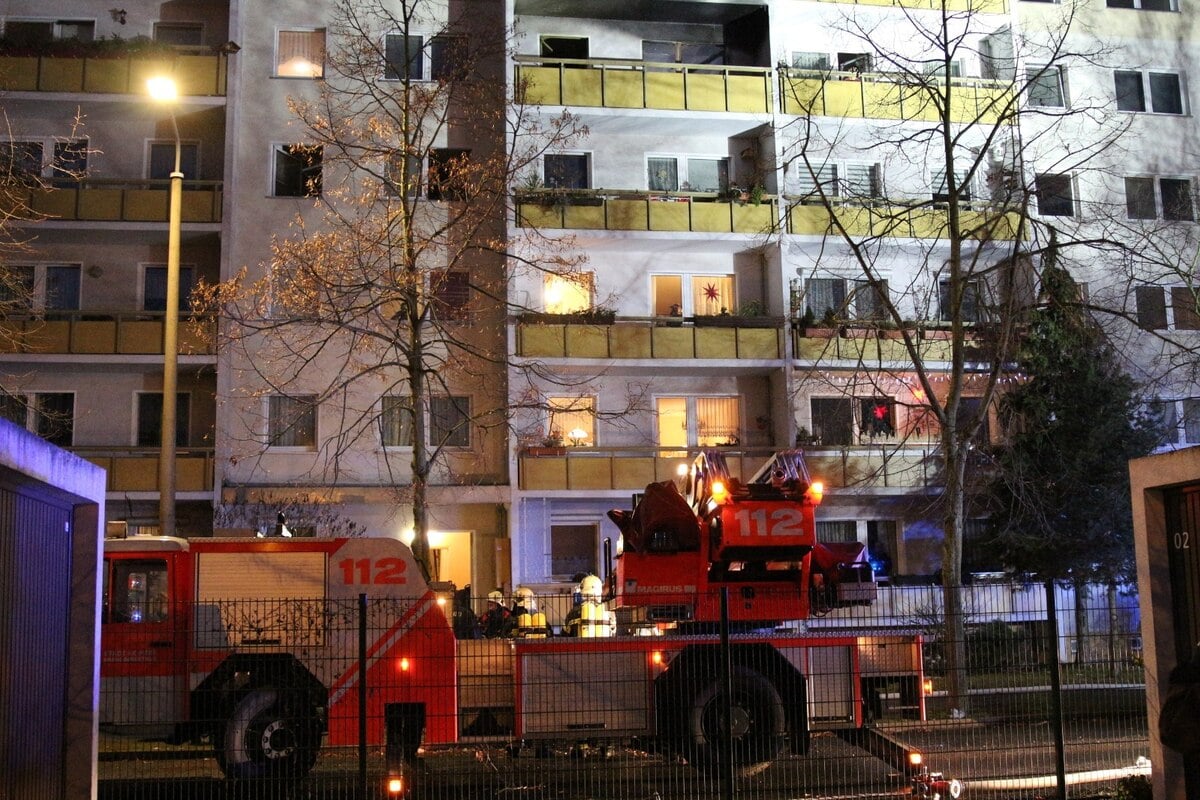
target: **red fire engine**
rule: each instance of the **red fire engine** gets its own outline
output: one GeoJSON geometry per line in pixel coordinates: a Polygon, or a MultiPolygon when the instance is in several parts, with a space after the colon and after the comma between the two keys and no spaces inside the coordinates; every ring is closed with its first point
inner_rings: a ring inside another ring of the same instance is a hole
{"type": "Polygon", "coordinates": [[[180,739],[209,739],[224,774],[239,778],[304,775],[324,743],[335,746],[359,742],[359,699],[366,698],[366,739],[376,745],[400,729],[403,755],[415,759],[419,746],[492,743],[514,745],[560,740],[629,741],[680,755],[702,770],[715,767],[725,746],[739,775],[753,774],[787,751],[804,753],[813,730],[864,731],[873,693],[890,686],[923,717],[921,641],[916,635],[805,632],[805,620],[835,608],[874,602],[876,587],[862,544],[825,545],[816,540],[814,514],[822,488],[810,479],[799,451],[787,451],[744,482],[731,477],[719,452],[702,452],[682,481],[650,484],[631,511],[609,512],[621,532],[602,607],[584,618],[612,622],[579,637],[456,639],[441,597],[427,584],[407,547],[393,539],[192,539],[134,537],[106,542],[101,724],[112,729],[156,723],[180,739]],[[722,713],[726,684],[731,713],[722,713]]]}

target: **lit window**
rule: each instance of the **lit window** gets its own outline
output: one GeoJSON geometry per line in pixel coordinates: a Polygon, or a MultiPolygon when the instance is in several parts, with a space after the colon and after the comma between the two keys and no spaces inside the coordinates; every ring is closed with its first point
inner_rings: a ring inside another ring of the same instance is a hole
{"type": "Polygon", "coordinates": [[[385,447],[412,447],[413,423],[412,405],[409,396],[388,395],[381,398],[380,420],[379,418],[381,443],[385,447]]]}
{"type": "Polygon", "coordinates": [[[729,187],[729,162],[727,158],[688,158],[672,156],[652,156],[647,158],[647,186],[650,191],[687,191],[711,193],[725,192],[729,187]]]}
{"type": "Polygon", "coordinates": [[[574,446],[595,446],[595,400],[591,397],[550,397],[547,401],[550,412],[547,439],[574,446]]]}
{"type": "Polygon", "coordinates": [[[275,69],[275,75],[279,77],[304,78],[322,78],[324,73],[325,43],[325,29],[298,29],[296,30],[280,30],[277,34],[275,69]]]}
{"type": "Polygon", "coordinates": [[[740,423],[739,402],[737,397],[662,397],[656,399],[656,413],[658,425],[658,445],[665,447],[705,447],[740,444],[740,423]]]}
{"type": "Polygon", "coordinates": [[[737,308],[734,292],[734,277],[730,275],[694,275],[691,280],[693,309],[696,315],[717,315],[735,313],[737,308]]]}
{"type": "Polygon", "coordinates": [[[594,274],[590,272],[560,275],[546,275],[544,282],[543,296],[545,311],[551,314],[566,314],[582,312],[592,308],[594,274]]]}
{"type": "Polygon", "coordinates": [[[268,445],[280,447],[292,447],[312,449],[316,443],[316,421],[317,399],[315,395],[305,395],[293,397],[278,395],[273,395],[268,398],[268,445]]]}

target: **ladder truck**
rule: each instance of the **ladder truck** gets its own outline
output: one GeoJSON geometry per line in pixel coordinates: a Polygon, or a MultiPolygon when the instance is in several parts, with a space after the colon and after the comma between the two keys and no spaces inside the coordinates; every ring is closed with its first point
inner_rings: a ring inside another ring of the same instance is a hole
{"type": "MultiPolygon", "coordinates": [[[[892,688],[924,718],[921,640],[919,635],[848,630],[807,632],[804,621],[833,609],[873,603],[877,590],[863,545],[818,543],[813,519],[823,488],[809,477],[801,451],[782,451],[746,482],[731,476],[720,452],[704,451],[681,480],[650,484],[632,509],[609,512],[620,533],[610,560],[602,613],[615,622],[592,635],[488,639],[455,638],[446,594],[427,583],[407,546],[391,538],[298,539],[133,537],[105,541],[100,725],[115,733],[155,727],[175,741],[207,741],[224,775],[241,780],[299,777],[309,772],[323,746],[357,745],[362,737],[412,762],[421,748],[492,745],[515,747],[565,741],[636,742],[643,748],[680,756],[699,770],[716,771],[728,762],[737,776],[756,774],[787,753],[804,754],[814,731],[868,734],[871,700],[884,686],[892,688]]],[[[951,781],[913,771],[925,795],[948,794],[951,781]]],[[[916,754],[884,747],[898,762],[916,754]]]]}

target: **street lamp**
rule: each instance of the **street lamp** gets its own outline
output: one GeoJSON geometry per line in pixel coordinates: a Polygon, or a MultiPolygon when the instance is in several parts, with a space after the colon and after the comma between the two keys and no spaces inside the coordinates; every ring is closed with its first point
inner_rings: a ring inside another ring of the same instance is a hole
{"type": "Polygon", "coordinates": [[[156,77],[148,80],[147,87],[151,98],[168,106],[175,140],[174,170],[170,173],[168,247],[166,293],[163,338],[163,360],[161,439],[158,482],[159,488],[159,535],[174,536],[176,527],[175,501],[176,483],[176,424],[179,303],[182,174],[181,167],[181,144],[175,112],[178,95],[176,84],[170,77],[156,77]]]}

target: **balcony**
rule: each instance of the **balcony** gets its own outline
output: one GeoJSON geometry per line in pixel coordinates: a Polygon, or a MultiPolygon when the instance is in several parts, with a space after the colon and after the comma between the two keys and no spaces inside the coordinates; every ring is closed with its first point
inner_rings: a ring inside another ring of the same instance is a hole
{"type": "Polygon", "coordinates": [[[713,193],[691,193],[651,194],[643,191],[577,190],[568,191],[548,189],[519,192],[516,198],[518,226],[551,229],[570,229],[626,231],[764,234],[776,230],[779,219],[778,198],[763,196],[759,202],[720,199],[713,193]]]}
{"type": "MultiPolygon", "coordinates": [[[[892,329],[877,330],[868,328],[821,329],[797,327],[793,329],[793,351],[795,359],[810,361],[844,360],[867,363],[876,362],[910,362],[910,356],[900,331],[892,329]]],[[[952,343],[938,331],[911,331],[917,345],[918,352],[925,361],[949,361],[952,343]]]]}
{"type": "MultiPolygon", "coordinates": [[[[568,447],[527,447],[518,454],[518,487],[524,491],[640,491],[648,484],[676,478],[680,465],[689,465],[696,452],[694,448],[687,452],[663,448],[568,447]]],[[[935,447],[901,447],[897,445],[864,445],[860,446],[805,448],[805,461],[814,479],[823,481],[828,489],[925,489],[939,486],[939,464],[935,447]]],[[[774,451],[769,449],[721,448],[733,477],[745,480],[761,467],[774,451]]]]}
{"type": "MultiPolygon", "coordinates": [[[[881,200],[875,203],[862,203],[838,205],[832,210],[824,204],[803,202],[793,204],[787,212],[787,231],[792,234],[814,236],[841,235],[834,223],[835,218],[848,235],[854,237],[882,237],[932,239],[947,238],[949,230],[949,213],[944,204],[906,205],[881,200]]],[[[964,204],[960,206],[959,221],[962,237],[983,241],[1014,240],[1022,229],[1022,215],[1016,211],[1000,211],[982,204],[975,206],[964,204]]]]}
{"type": "Polygon", "coordinates": [[[753,359],[768,360],[782,358],[781,336],[782,320],[766,317],[625,318],[610,324],[582,324],[558,321],[563,318],[556,315],[545,315],[537,319],[522,319],[517,326],[517,349],[520,356],[530,358],[663,359],[753,359]]]}
{"type": "Polygon", "coordinates": [[[146,79],[158,75],[170,75],[175,79],[181,96],[226,96],[227,65],[225,56],[210,53],[198,54],[178,53],[151,57],[115,54],[110,56],[79,55],[75,56],[19,55],[10,54],[0,55],[0,91],[118,94],[145,94],[146,79]]]}
{"type": "MultiPolygon", "coordinates": [[[[74,447],[70,450],[78,456],[105,469],[107,473],[106,491],[112,493],[135,492],[158,492],[158,448],[74,447]]],[[[177,492],[212,492],[214,480],[214,452],[212,448],[182,448],[177,451],[176,462],[177,492]]]]}
{"type": "MultiPolygon", "coordinates": [[[[1007,13],[1007,5],[1005,0],[945,0],[944,7],[947,12],[966,12],[1003,14],[1007,13]]],[[[943,9],[943,0],[823,0],[827,2],[850,3],[857,5],[878,6],[894,6],[911,9],[928,9],[938,11],[943,9]]]]}
{"type": "MultiPolygon", "coordinates": [[[[169,206],[169,180],[87,180],[46,187],[10,188],[0,200],[6,210],[20,217],[43,218],[54,221],[139,222],[168,223],[169,206]]],[[[220,223],[222,214],[223,185],[218,181],[194,181],[188,180],[182,193],[182,222],[187,223],[220,223]]]]}
{"type": "Polygon", "coordinates": [[[556,105],[584,107],[669,110],[766,114],[773,110],[770,69],[740,66],[686,65],[611,59],[547,59],[531,56],[516,56],[516,86],[524,86],[524,100],[531,105],[556,105]]]}
{"type": "MultiPolygon", "coordinates": [[[[67,313],[57,312],[45,318],[31,316],[24,319],[8,318],[0,322],[5,331],[0,337],[0,353],[107,355],[162,355],[163,320],[159,312],[135,312],[106,314],[90,311],[67,313]]],[[[213,355],[215,351],[216,322],[211,318],[198,318],[191,321],[181,321],[178,337],[179,355],[213,355]]]]}
{"type": "MultiPolygon", "coordinates": [[[[936,122],[941,120],[941,112],[932,99],[926,86],[903,82],[890,75],[877,73],[832,72],[790,69],[780,73],[780,93],[784,113],[801,116],[817,116],[936,122]]],[[[1010,82],[988,80],[980,78],[951,78],[950,119],[955,123],[995,124],[1003,118],[1007,120],[1014,106],[1010,82]]]]}

